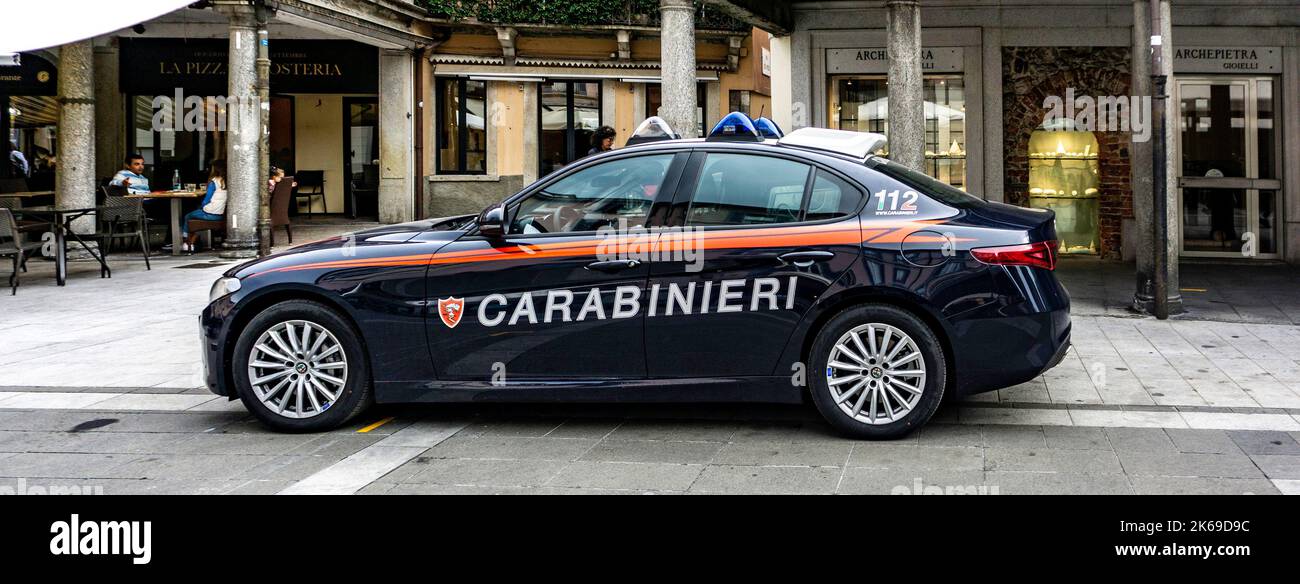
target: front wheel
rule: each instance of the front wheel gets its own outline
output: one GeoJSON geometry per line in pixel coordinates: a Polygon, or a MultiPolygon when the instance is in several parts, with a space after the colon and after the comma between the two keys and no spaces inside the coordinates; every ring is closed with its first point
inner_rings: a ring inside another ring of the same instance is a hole
{"type": "Polygon", "coordinates": [[[241,399],[249,410],[264,423],[277,430],[292,432],[307,432],[328,430],[340,426],[364,410],[372,401],[367,360],[356,330],[335,311],[319,303],[302,300],[294,300],[276,304],[255,316],[241,334],[235,348],[233,377],[241,399]]]}
{"type": "Polygon", "coordinates": [[[934,413],[941,401],[946,383],[946,363],[943,350],[932,330],[913,314],[892,306],[871,304],[854,307],[835,316],[819,332],[811,351],[811,359],[818,374],[811,376],[811,392],[814,403],[825,419],[840,432],[855,438],[880,439],[900,437],[923,425],[934,413]]]}

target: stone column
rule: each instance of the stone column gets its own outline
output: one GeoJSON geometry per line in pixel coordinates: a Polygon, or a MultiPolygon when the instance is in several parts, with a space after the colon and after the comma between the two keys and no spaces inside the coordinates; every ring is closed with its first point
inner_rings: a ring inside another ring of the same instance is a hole
{"type": "Polygon", "coordinates": [[[523,170],[523,183],[528,186],[540,178],[540,153],[539,136],[540,132],[539,103],[541,96],[540,83],[529,81],[522,84],[524,89],[523,104],[523,170]]]}
{"type": "Polygon", "coordinates": [[[125,155],[126,129],[126,105],[119,86],[119,51],[114,37],[112,46],[97,46],[94,50],[94,75],[96,146],[96,177],[100,178],[112,176],[121,168],[125,155]]]}
{"type": "Polygon", "coordinates": [[[1168,0],[1158,0],[1162,13],[1162,30],[1153,32],[1151,28],[1151,2],[1147,0],[1133,0],[1134,25],[1133,30],[1132,89],[1134,96],[1153,96],[1151,64],[1151,36],[1158,33],[1164,46],[1163,74],[1167,77],[1165,121],[1166,133],[1166,181],[1164,185],[1153,185],[1153,136],[1145,142],[1133,142],[1131,170],[1136,243],[1136,262],[1134,307],[1144,312],[1153,312],[1155,261],[1153,201],[1155,196],[1164,196],[1167,202],[1168,266],[1166,272],[1170,314],[1182,312],[1179,284],[1178,252],[1181,246],[1178,222],[1179,213],[1177,179],[1181,166],[1176,155],[1176,134],[1178,127],[1177,104],[1172,100],[1173,82],[1173,47],[1168,0]]]}
{"type": "MultiPolygon", "coordinates": [[[[1151,302],[1150,292],[1153,280],[1154,260],[1152,242],[1152,145],[1150,141],[1135,141],[1130,145],[1131,161],[1130,168],[1133,212],[1135,221],[1133,231],[1136,268],[1134,305],[1144,310],[1151,302]]],[[[1152,95],[1150,29],[1150,0],[1132,0],[1133,23],[1132,34],[1131,91],[1133,96],[1148,97],[1152,95]]]]}
{"type": "Polygon", "coordinates": [[[693,2],[689,0],[660,0],[661,20],[661,79],[662,103],[660,114],[673,130],[685,138],[697,137],[696,124],[697,97],[696,92],[696,58],[693,2]]]}
{"type": "Polygon", "coordinates": [[[412,108],[414,99],[413,74],[413,53],[409,51],[384,49],[379,56],[379,138],[380,180],[378,196],[378,218],[381,223],[399,223],[414,220],[414,132],[412,108]]]}
{"type": "MultiPolygon", "coordinates": [[[[62,46],[59,50],[58,101],[60,105],[58,116],[58,163],[56,167],[56,205],[68,207],[92,207],[96,204],[95,155],[95,109],[92,41],[87,40],[62,46]]],[[[74,221],[73,230],[80,234],[95,233],[95,221],[92,215],[74,221]]]]}
{"type": "Polygon", "coordinates": [[[921,63],[921,32],[919,0],[889,0],[887,4],[887,48],[889,59],[888,86],[888,111],[889,159],[914,170],[922,171],[924,167],[924,136],[923,81],[921,63]]]}
{"type": "Polygon", "coordinates": [[[228,3],[219,1],[214,8],[229,19],[229,43],[227,111],[227,171],[226,238],[219,256],[227,258],[256,257],[258,250],[258,218],[261,194],[265,187],[265,178],[260,175],[260,147],[262,135],[266,130],[263,126],[257,80],[258,38],[254,6],[241,3],[228,3]]]}

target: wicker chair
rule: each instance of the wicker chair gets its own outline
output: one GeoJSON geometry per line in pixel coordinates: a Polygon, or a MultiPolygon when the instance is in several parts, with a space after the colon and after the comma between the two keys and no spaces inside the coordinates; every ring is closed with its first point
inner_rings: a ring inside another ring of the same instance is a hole
{"type": "Polygon", "coordinates": [[[110,187],[103,187],[104,195],[104,203],[98,215],[101,227],[94,236],[101,242],[100,251],[105,255],[111,250],[112,242],[118,238],[133,238],[138,239],[147,270],[151,270],[148,242],[148,219],[144,211],[141,199],[129,199],[119,195],[121,191],[110,187]]]}
{"type": "MultiPolygon", "coordinates": [[[[52,230],[52,225],[47,221],[43,221],[31,219],[15,219],[14,221],[18,231],[22,233],[43,233],[52,230]]],[[[20,199],[9,197],[0,197],[0,208],[12,210],[17,210],[21,208],[20,199]]]]}
{"type": "Polygon", "coordinates": [[[0,208],[0,257],[13,257],[13,271],[10,277],[11,295],[16,295],[16,291],[19,285],[19,271],[26,271],[26,259],[41,248],[42,243],[38,241],[23,244],[22,234],[18,229],[12,212],[6,208],[0,208]]]}

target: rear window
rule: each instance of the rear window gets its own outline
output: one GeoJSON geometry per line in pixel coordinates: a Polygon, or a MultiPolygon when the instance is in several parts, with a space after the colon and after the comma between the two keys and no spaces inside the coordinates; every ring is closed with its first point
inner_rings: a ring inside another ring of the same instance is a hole
{"type": "Polygon", "coordinates": [[[935,179],[925,174],[909,169],[891,161],[876,158],[871,168],[908,186],[913,188],[942,203],[959,208],[968,208],[981,206],[985,204],[984,200],[971,194],[935,179]]]}

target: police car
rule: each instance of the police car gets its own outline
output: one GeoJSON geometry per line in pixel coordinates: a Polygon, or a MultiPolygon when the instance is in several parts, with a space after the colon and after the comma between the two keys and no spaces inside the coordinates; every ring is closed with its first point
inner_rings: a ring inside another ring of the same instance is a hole
{"type": "Polygon", "coordinates": [[[386,226],[313,243],[234,267],[215,283],[201,321],[207,387],[219,395],[240,399],[261,421],[281,431],[320,431],[341,425],[375,402],[566,401],[800,402],[808,398],[833,427],[851,437],[887,439],[924,425],[944,399],[1021,384],[1057,364],[1069,346],[1069,297],[1054,275],[1058,247],[1052,212],[988,202],[873,154],[885,143],[881,135],[808,128],[783,135],[772,122],[732,113],[704,139],[681,140],[658,118],[647,119],[626,148],[576,161],[478,214],[386,226]]]}

